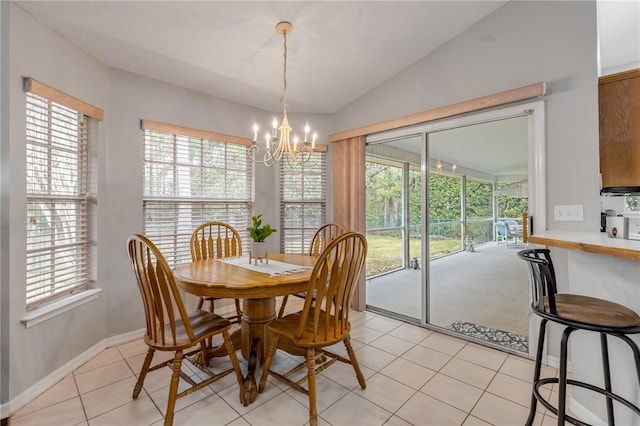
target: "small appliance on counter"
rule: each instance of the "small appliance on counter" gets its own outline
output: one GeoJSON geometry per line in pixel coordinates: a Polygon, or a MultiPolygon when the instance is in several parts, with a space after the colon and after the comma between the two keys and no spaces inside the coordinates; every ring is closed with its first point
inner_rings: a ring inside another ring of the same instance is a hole
{"type": "Polygon", "coordinates": [[[628,239],[633,240],[640,240],[640,217],[628,217],[628,239]]]}
{"type": "Polygon", "coordinates": [[[625,239],[629,239],[629,218],[621,216],[606,216],[606,232],[608,237],[612,238],[625,239]]]}
{"type": "Polygon", "coordinates": [[[605,232],[607,231],[606,226],[606,218],[610,216],[616,216],[617,214],[615,210],[611,209],[607,209],[605,212],[601,212],[601,225],[600,230],[601,232],[605,232]]]}

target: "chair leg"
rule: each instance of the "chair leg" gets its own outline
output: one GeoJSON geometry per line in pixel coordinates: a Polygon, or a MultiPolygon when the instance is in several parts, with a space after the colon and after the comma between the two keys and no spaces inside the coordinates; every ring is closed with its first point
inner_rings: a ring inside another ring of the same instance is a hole
{"type": "Polygon", "coordinates": [[[541,373],[542,359],[546,329],[547,319],[542,319],[539,332],[538,339],[538,345],[537,349],[535,366],[534,370],[533,385],[531,400],[530,405],[530,410],[528,418],[526,422],[526,426],[532,426],[536,413],[537,405],[538,401],[535,395],[534,391],[536,384],[540,378],[541,373]]]}
{"type": "Polygon", "coordinates": [[[265,359],[263,367],[263,371],[258,390],[258,393],[262,393],[264,391],[270,367],[274,356],[277,349],[277,345],[279,338],[279,336],[275,334],[272,334],[272,338],[270,346],[269,351],[265,359]]]}
{"type": "Polygon", "coordinates": [[[142,368],[135,386],[132,397],[133,399],[137,399],[142,388],[143,384],[154,354],[155,349],[149,348],[145,358],[143,362],[142,368]]]}
{"type": "MultiPolygon", "coordinates": [[[[628,336],[624,334],[613,334],[622,340],[627,343],[631,350],[633,354],[638,382],[640,385],[640,350],[635,342],[628,336]]],[[[640,406],[636,404],[628,407],[637,414],[636,415],[640,416],[640,406]]]]}
{"type": "Polygon", "coordinates": [[[559,384],[558,407],[557,422],[558,426],[565,426],[566,410],[566,398],[567,376],[568,343],[570,335],[575,329],[571,327],[566,327],[562,334],[561,343],[559,375],[559,384]]]}
{"type": "Polygon", "coordinates": [[[240,299],[235,299],[236,312],[238,316],[240,316],[242,315],[242,311],[240,301],[240,299]]]}
{"type": "Polygon", "coordinates": [[[170,426],[173,424],[174,412],[180,376],[181,367],[183,356],[183,352],[180,350],[176,351],[172,369],[173,369],[169,390],[169,394],[166,411],[164,425],[166,426],[170,426]]]}
{"type": "Polygon", "coordinates": [[[343,341],[347,351],[349,358],[354,369],[360,386],[362,389],[366,389],[366,382],[360,368],[354,351],[350,342],[350,338],[351,337],[347,336],[343,341]]]}
{"type": "Polygon", "coordinates": [[[318,420],[317,410],[316,403],[316,383],[315,360],[315,352],[314,348],[307,348],[306,352],[307,378],[308,388],[309,410],[309,416],[310,426],[317,426],[318,420]]]}
{"type": "Polygon", "coordinates": [[[240,367],[234,347],[228,332],[226,331],[221,334],[223,334],[224,343],[227,350],[227,353],[231,361],[236,374],[236,379],[241,389],[244,378],[240,367]]]}
{"type": "Polygon", "coordinates": [[[208,350],[208,346],[210,346],[210,339],[205,339],[200,342],[200,345],[202,357],[202,363],[204,366],[208,366],[210,360],[208,350]]]}
{"type": "Polygon", "coordinates": [[[613,400],[607,395],[612,393],[612,388],[609,357],[607,337],[605,333],[600,333],[602,358],[604,381],[605,389],[607,393],[606,395],[606,405],[607,409],[608,425],[613,426],[615,425],[614,415],[613,400]]]}
{"type": "Polygon", "coordinates": [[[202,309],[204,302],[204,298],[202,297],[200,297],[197,305],[197,309],[202,309]]]}
{"type": "Polygon", "coordinates": [[[288,300],[288,295],[285,295],[282,300],[282,302],[277,318],[279,319],[283,317],[284,315],[286,304],[288,300]]]}

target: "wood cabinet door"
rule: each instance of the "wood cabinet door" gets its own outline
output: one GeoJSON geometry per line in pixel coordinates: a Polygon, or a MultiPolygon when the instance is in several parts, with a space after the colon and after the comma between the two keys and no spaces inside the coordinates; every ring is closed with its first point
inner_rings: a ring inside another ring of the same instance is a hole
{"type": "Polygon", "coordinates": [[[600,79],[599,90],[599,125],[600,169],[603,187],[640,186],[640,69],[616,75],[625,78],[604,77],[600,79]]]}

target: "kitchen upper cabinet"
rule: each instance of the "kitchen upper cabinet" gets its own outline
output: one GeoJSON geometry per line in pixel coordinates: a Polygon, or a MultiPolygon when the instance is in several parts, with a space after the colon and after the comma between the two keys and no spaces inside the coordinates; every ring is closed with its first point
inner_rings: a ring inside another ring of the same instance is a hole
{"type": "Polygon", "coordinates": [[[600,77],[599,82],[599,133],[600,167],[603,188],[618,187],[640,187],[640,69],[600,77]]]}

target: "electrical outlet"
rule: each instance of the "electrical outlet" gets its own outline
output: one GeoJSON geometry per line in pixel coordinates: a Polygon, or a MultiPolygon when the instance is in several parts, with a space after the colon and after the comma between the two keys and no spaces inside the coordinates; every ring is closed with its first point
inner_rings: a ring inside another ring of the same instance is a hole
{"type": "Polygon", "coordinates": [[[584,221],[583,205],[555,205],[554,208],[554,219],[557,221],[584,221]]]}

